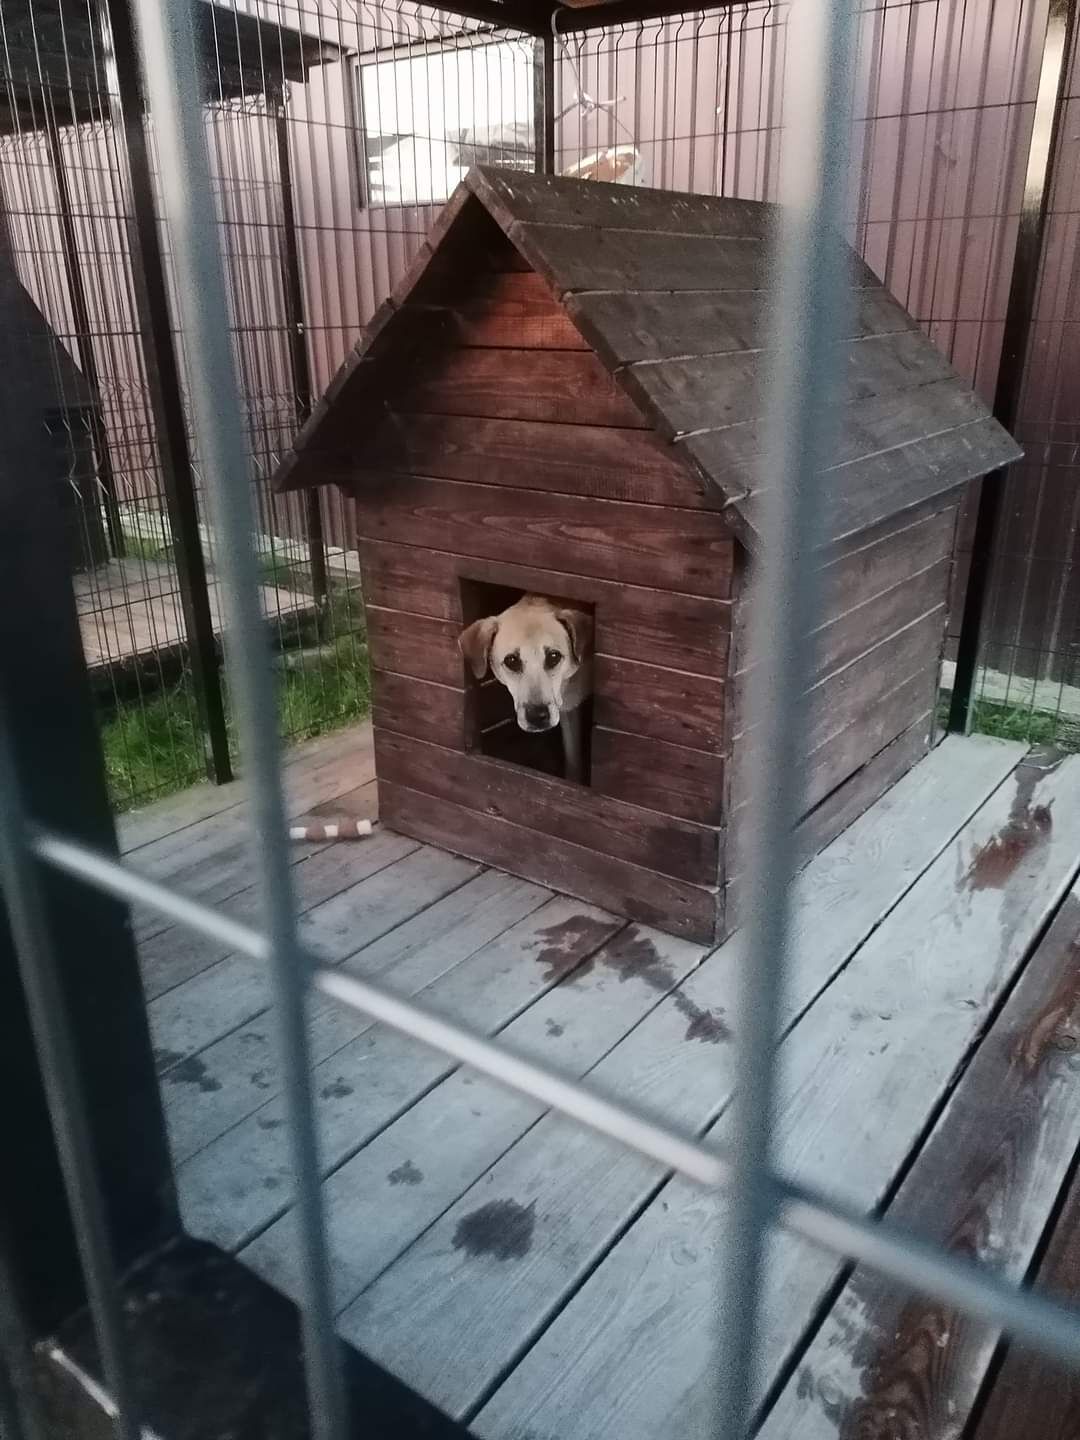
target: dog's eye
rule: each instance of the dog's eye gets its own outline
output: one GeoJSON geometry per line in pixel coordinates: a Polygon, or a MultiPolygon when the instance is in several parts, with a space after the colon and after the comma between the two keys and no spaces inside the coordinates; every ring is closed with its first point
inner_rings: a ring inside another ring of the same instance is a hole
{"type": "Polygon", "coordinates": [[[503,663],[505,667],[513,673],[519,673],[522,669],[522,662],[520,656],[517,652],[512,652],[504,657],[503,663]]]}
{"type": "Polygon", "coordinates": [[[563,655],[560,650],[548,648],[545,652],[545,669],[550,670],[555,669],[563,659],[563,655]]]}

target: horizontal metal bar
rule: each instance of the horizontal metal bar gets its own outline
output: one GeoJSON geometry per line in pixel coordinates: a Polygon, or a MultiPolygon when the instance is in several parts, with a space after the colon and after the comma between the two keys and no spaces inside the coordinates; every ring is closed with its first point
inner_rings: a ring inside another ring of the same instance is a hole
{"type": "MultiPolygon", "coordinates": [[[[1080,1313],[1003,1281],[985,1267],[951,1255],[881,1218],[869,1217],[801,1183],[772,1172],[767,1177],[773,1219],[825,1249],[867,1265],[906,1288],[913,1289],[1023,1341],[1045,1355],[1080,1372],[1080,1313]]],[[[391,992],[328,967],[313,953],[304,948],[312,985],[340,1002],[467,1065],[704,1186],[714,1188],[728,1185],[733,1167],[729,1155],[682,1134],[646,1115],[561,1075],[391,992]]],[[[269,960],[271,948],[264,936],[102,854],[55,834],[38,831],[29,842],[37,858],[124,901],[151,907],[182,925],[256,959],[269,960]]]]}

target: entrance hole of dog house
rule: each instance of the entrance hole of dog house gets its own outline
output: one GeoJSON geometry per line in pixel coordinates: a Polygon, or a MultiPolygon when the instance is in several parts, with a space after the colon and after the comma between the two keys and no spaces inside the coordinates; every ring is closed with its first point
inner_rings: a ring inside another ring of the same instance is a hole
{"type": "MultiPolygon", "coordinates": [[[[563,741],[560,726],[539,734],[523,731],[517,724],[513,700],[508,689],[490,673],[478,681],[466,663],[466,730],[470,749],[481,754],[529,768],[556,778],[565,778],[563,741]]],[[[523,597],[526,590],[462,578],[459,583],[464,626],[484,617],[501,613],[523,597]]],[[[585,784],[589,781],[593,703],[591,698],[580,708],[585,784]]],[[[594,606],[575,597],[551,595],[556,603],[594,615],[594,606]]]]}

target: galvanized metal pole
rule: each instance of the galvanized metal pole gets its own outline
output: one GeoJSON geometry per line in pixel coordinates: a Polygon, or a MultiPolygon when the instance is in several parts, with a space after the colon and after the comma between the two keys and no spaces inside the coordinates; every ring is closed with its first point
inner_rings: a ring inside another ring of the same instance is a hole
{"type": "Polygon", "coordinates": [[[262,908],[275,996],[302,1261],[305,1356],[312,1435],[318,1440],[344,1440],[345,1406],[340,1349],[334,1329],[306,1017],[311,968],[298,940],[276,725],[275,677],[260,602],[259,577],[251,540],[256,528],[231,335],[226,320],[228,308],[199,92],[193,14],[189,0],[136,0],[140,47],[161,162],[161,176],[178,280],[179,305],[190,359],[190,385],[197,441],[206,473],[219,541],[227,614],[226,652],[251,798],[254,855],[262,889],[262,908]]]}
{"type": "MultiPolygon", "coordinates": [[[[274,119],[281,199],[282,279],[296,420],[299,427],[310,415],[314,398],[308,353],[301,271],[289,141],[288,113],[281,98],[273,98],[271,102],[274,119]]],[[[319,489],[311,487],[304,494],[305,526],[307,533],[312,590],[316,602],[322,604],[328,593],[325,541],[319,489]]]]}
{"type": "Polygon", "coordinates": [[[750,728],[753,738],[748,856],[750,880],[745,949],[739,967],[735,1034],[738,1054],[737,1093],[733,1104],[735,1169],[726,1226],[717,1373],[718,1433],[735,1440],[745,1435],[754,1391],[760,1303],[768,1229],[776,1221],[775,1196],[768,1181],[774,1113],[776,1050],[789,928],[790,886],[796,864],[793,835],[803,802],[801,739],[811,668],[817,597],[818,547],[825,534],[827,502],[821,484],[842,374],[841,346],[850,300],[849,266],[838,223],[844,213],[853,14],[850,0],[793,0],[788,25],[782,193],[785,205],[771,333],[772,371],[766,408],[763,547],[755,580],[751,638],[750,728]]]}

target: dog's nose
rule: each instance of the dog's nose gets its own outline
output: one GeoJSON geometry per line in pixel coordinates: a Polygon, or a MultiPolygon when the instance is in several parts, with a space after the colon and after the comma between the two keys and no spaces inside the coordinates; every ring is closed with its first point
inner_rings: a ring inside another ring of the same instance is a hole
{"type": "Polygon", "coordinates": [[[524,711],[527,724],[533,727],[547,726],[550,722],[550,712],[547,704],[539,703],[525,704],[524,711]]]}

